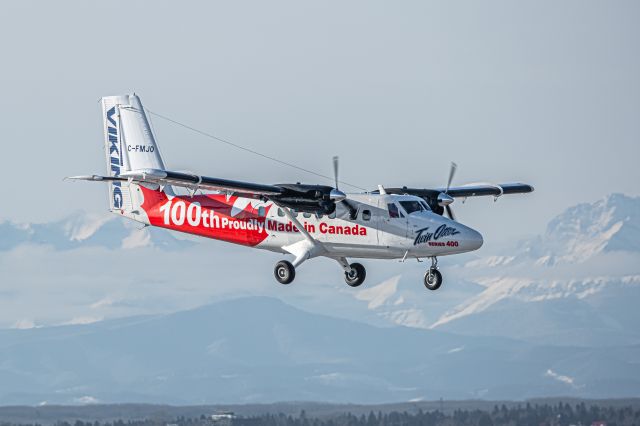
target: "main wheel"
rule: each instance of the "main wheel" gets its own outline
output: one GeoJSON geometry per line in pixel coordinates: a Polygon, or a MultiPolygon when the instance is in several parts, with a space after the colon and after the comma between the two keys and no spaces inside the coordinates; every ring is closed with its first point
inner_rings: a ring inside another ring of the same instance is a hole
{"type": "Polygon", "coordinates": [[[290,284],[294,280],[295,276],[295,268],[289,261],[284,260],[279,262],[275,265],[274,272],[275,277],[278,282],[282,284],[290,284]]]}
{"type": "Polygon", "coordinates": [[[440,288],[443,279],[441,273],[437,269],[431,268],[424,274],[424,285],[427,289],[432,290],[436,290],[440,288]]]}
{"type": "Polygon", "coordinates": [[[366,271],[363,265],[356,263],[350,264],[351,272],[345,272],[345,280],[348,285],[352,287],[356,287],[362,284],[366,277],[366,271]]]}

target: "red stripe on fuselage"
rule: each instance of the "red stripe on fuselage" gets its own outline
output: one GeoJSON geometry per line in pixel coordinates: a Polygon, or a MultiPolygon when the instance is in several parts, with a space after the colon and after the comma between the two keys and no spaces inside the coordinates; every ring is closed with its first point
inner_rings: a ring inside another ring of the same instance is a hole
{"type": "Polygon", "coordinates": [[[227,196],[223,194],[214,194],[187,196],[177,196],[170,198],[163,192],[149,189],[139,186],[145,199],[141,207],[146,213],[151,225],[201,236],[249,246],[254,246],[265,240],[268,235],[265,220],[271,205],[263,205],[265,209],[262,218],[254,206],[261,203],[257,200],[248,199],[239,199],[241,202],[246,200],[247,204],[243,209],[232,216],[234,203],[239,200],[237,196],[227,196]]]}

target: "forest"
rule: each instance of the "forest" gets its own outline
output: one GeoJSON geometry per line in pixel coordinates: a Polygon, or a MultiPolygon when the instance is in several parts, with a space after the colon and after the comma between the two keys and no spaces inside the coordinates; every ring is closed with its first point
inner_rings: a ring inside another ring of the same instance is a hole
{"type": "MultiPolygon", "coordinates": [[[[159,419],[119,420],[107,422],[89,421],[59,421],[53,424],[57,426],[259,426],[422,426],[486,426],[499,425],[564,426],[575,425],[598,426],[623,426],[640,425],[640,409],[630,406],[616,407],[610,406],[588,405],[582,402],[573,405],[561,402],[557,404],[534,404],[528,403],[516,406],[495,405],[490,411],[458,409],[450,413],[444,413],[438,410],[427,411],[420,410],[414,413],[393,411],[387,413],[371,411],[368,415],[356,415],[349,413],[315,417],[308,416],[303,409],[297,416],[281,414],[265,414],[254,416],[237,416],[230,414],[223,416],[201,415],[197,417],[180,417],[173,419],[159,419]]],[[[27,426],[21,423],[0,422],[0,426],[27,426]]],[[[33,422],[30,426],[44,426],[33,422]]]]}

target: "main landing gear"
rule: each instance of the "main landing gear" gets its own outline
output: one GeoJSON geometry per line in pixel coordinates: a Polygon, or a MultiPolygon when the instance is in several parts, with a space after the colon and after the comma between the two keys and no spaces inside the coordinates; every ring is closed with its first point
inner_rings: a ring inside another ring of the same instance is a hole
{"type": "Polygon", "coordinates": [[[437,258],[432,256],[432,264],[430,268],[426,272],[424,276],[424,286],[428,289],[433,291],[439,289],[442,284],[443,279],[441,274],[437,268],[437,258]]]}
{"type": "MultiPolygon", "coordinates": [[[[346,282],[350,287],[358,287],[363,283],[366,277],[366,270],[364,266],[359,263],[355,263],[349,264],[346,258],[338,258],[337,260],[343,268],[346,282]]],[[[295,266],[290,262],[284,260],[276,263],[274,270],[274,275],[277,281],[282,284],[289,284],[295,279],[295,266]]]]}
{"type": "Polygon", "coordinates": [[[366,270],[362,264],[358,263],[352,263],[350,266],[351,270],[348,272],[345,271],[345,280],[348,285],[352,287],[357,287],[363,283],[366,277],[366,270]]]}
{"type": "Polygon", "coordinates": [[[295,276],[295,267],[289,261],[284,260],[279,262],[275,265],[274,272],[275,277],[278,282],[282,284],[290,284],[294,280],[295,276]]]}

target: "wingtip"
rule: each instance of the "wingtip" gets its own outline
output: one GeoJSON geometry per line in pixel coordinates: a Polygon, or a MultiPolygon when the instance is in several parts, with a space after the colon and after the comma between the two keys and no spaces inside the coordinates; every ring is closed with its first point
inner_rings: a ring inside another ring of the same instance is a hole
{"type": "Polygon", "coordinates": [[[104,180],[102,176],[94,175],[79,175],[77,176],[68,176],[63,178],[63,181],[68,180],[77,180],[96,181],[100,181],[104,180]]]}

